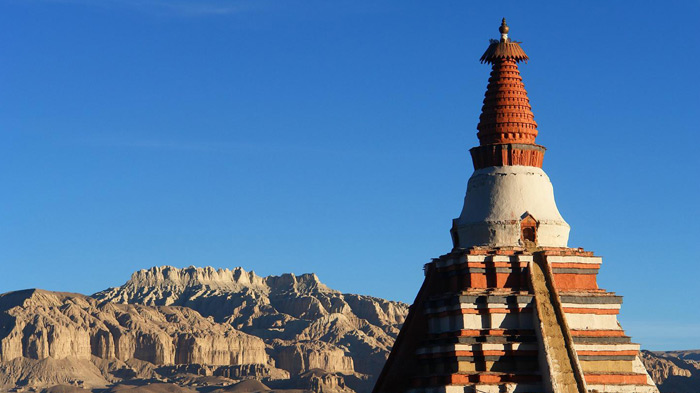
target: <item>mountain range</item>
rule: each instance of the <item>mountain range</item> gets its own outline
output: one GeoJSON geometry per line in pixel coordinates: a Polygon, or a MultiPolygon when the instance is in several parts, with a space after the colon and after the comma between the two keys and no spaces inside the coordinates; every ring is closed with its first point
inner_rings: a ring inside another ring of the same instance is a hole
{"type": "MultiPolygon", "coordinates": [[[[135,272],[124,285],[104,290],[90,296],[33,289],[0,294],[0,390],[63,393],[86,392],[213,392],[300,391],[337,393],[370,392],[407,314],[409,305],[370,296],[342,293],[323,285],[315,274],[269,276],[262,277],[242,269],[182,268],[163,266],[135,272]]],[[[662,392],[696,392],[700,376],[700,351],[654,353],[645,351],[642,358],[662,392]]]]}

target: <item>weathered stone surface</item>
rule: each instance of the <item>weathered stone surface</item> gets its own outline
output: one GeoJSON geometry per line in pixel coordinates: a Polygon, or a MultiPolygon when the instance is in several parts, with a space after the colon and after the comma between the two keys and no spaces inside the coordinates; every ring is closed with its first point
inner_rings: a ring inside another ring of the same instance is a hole
{"type": "Polygon", "coordinates": [[[406,304],[365,296],[341,293],[328,288],[313,274],[261,277],[238,268],[232,270],[194,267],[179,269],[165,266],[136,272],[123,286],[106,290],[89,297],[84,295],[33,290],[0,294],[0,385],[11,386],[19,383],[44,387],[63,384],[72,386],[99,387],[126,382],[147,384],[163,382],[195,385],[252,378],[268,381],[281,381],[285,388],[330,391],[368,390],[386,358],[407,312],[406,304]],[[59,368],[56,362],[67,363],[59,368]]]}
{"type": "Polygon", "coordinates": [[[275,359],[277,367],[286,370],[292,375],[296,375],[308,370],[315,369],[333,370],[337,372],[348,373],[354,373],[353,359],[345,355],[345,351],[337,347],[322,341],[314,341],[298,342],[294,344],[289,344],[282,341],[278,341],[279,345],[273,350],[272,355],[275,359]]]}
{"type": "Polygon", "coordinates": [[[172,305],[189,307],[218,322],[229,324],[237,329],[265,340],[277,367],[288,371],[293,375],[317,368],[332,372],[348,373],[357,372],[373,375],[378,373],[407,313],[407,304],[366,296],[340,293],[327,287],[314,274],[270,276],[262,277],[238,267],[232,270],[190,267],[182,269],[165,266],[135,272],[124,285],[97,293],[93,297],[102,301],[148,305],[172,305]]]}
{"type": "Polygon", "coordinates": [[[67,385],[56,385],[46,389],[40,393],[89,393],[92,391],[78,387],[67,385]]]}
{"type": "Polygon", "coordinates": [[[693,393],[697,392],[700,385],[700,351],[679,351],[659,352],[641,351],[642,362],[662,393],[693,393]]]}
{"type": "Polygon", "coordinates": [[[49,357],[38,360],[19,357],[7,362],[0,363],[0,392],[9,390],[1,387],[18,386],[36,386],[47,387],[64,384],[73,386],[100,387],[105,386],[109,383],[104,377],[100,369],[89,360],[69,357],[61,359],[56,359],[49,357]]]}
{"type": "Polygon", "coordinates": [[[320,369],[312,369],[302,374],[301,374],[296,377],[297,381],[294,381],[296,386],[310,391],[316,393],[324,393],[338,392],[336,393],[353,392],[345,384],[344,379],[341,375],[330,373],[320,369]]]}
{"type": "MultiPolygon", "coordinates": [[[[0,294],[0,386],[57,386],[53,392],[75,391],[124,383],[168,389],[176,384],[187,386],[228,385],[220,391],[238,391],[251,383],[234,383],[249,378],[259,379],[275,389],[297,389],[328,392],[369,392],[407,311],[405,304],[365,296],[342,294],[326,287],[313,275],[260,277],[242,270],[178,269],[165,267],[136,272],[127,284],[101,293],[92,298],[81,295],[32,290],[0,294]],[[145,304],[116,304],[108,300],[145,304]]],[[[643,352],[645,365],[663,392],[695,393],[700,373],[700,356],[696,350],[661,353],[643,352]]]]}
{"type": "Polygon", "coordinates": [[[92,356],[105,359],[113,358],[124,361],[134,358],[158,365],[200,363],[216,365],[261,364],[270,363],[262,339],[241,332],[226,324],[219,324],[188,308],[176,307],[155,307],[117,304],[106,302],[101,303],[94,299],[83,295],[50,292],[39,290],[27,290],[0,295],[0,362],[6,362],[17,358],[40,359],[48,358],[57,359],[70,358],[90,360],[92,356]]]}
{"type": "MultiPolygon", "coordinates": [[[[647,351],[642,352],[642,361],[649,371],[651,378],[658,384],[660,384],[671,376],[690,377],[692,372],[686,368],[680,367],[671,360],[663,356],[653,354],[647,351]]],[[[682,361],[676,360],[677,362],[682,363],[682,361]]]]}

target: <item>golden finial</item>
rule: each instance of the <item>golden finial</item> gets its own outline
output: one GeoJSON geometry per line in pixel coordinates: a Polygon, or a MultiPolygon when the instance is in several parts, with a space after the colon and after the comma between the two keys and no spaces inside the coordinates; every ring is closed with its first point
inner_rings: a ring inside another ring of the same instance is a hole
{"type": "Polygon", "coordinates": [[[499,31],[501,34],[501,41],[507,41],[508,39],[509,26],[506,24],[506,20],[504,17],[502,20],[501,26],[499,27],[499,31]]]}
{"type": "Polygon", "coordinates": [[[498,40],[489,40],[490,42],[489,48],[486,51],[482,56],[480,60],[483,63],[494,63],[497,61],[504,59],[511,59],[517,62],[522,61],[527,61],[528,57],[519,45],[519,42],[511,41],[508,35],[509,31],[509,27],[506,22],[506,18],[503,18],[499,30],[501,37],[500,41],[498,40]]]}

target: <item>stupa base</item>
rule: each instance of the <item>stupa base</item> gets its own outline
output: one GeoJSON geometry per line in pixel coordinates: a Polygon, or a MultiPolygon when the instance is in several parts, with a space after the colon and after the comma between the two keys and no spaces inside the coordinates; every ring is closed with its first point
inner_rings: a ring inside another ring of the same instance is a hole
{"type": "Polygon", "coordinates": [[[623,298],[599,288],[596,280],[602,259],[582,249],[562,248],[473,248],[459,249],[435,259],[425,266],[425,280],[374,390],[375,393],[409,392],[413,393],[528,392],[659,392],[639,359],[639,345],[631,342],[617,320],[623,298]]]}

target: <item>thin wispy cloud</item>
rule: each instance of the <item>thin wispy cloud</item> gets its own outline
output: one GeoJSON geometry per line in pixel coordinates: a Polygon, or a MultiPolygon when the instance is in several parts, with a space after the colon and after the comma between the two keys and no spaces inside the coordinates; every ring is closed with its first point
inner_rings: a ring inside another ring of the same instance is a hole
{"type": "Polygon", "coordinates": [[[266,142],[255,143],[247,142],[227,142],[184,140],[152,138],[142,138],[123,136],[101,136],[82,138],[73,141],[72,145],[95,148],[139,150],[145,150],[178,153],[230,153],[241,152],[264,153],[277,152],[281,153],[290,152],[314,154],[329,153],[323,149],[305,145],[297,145],[266,142]]]}

